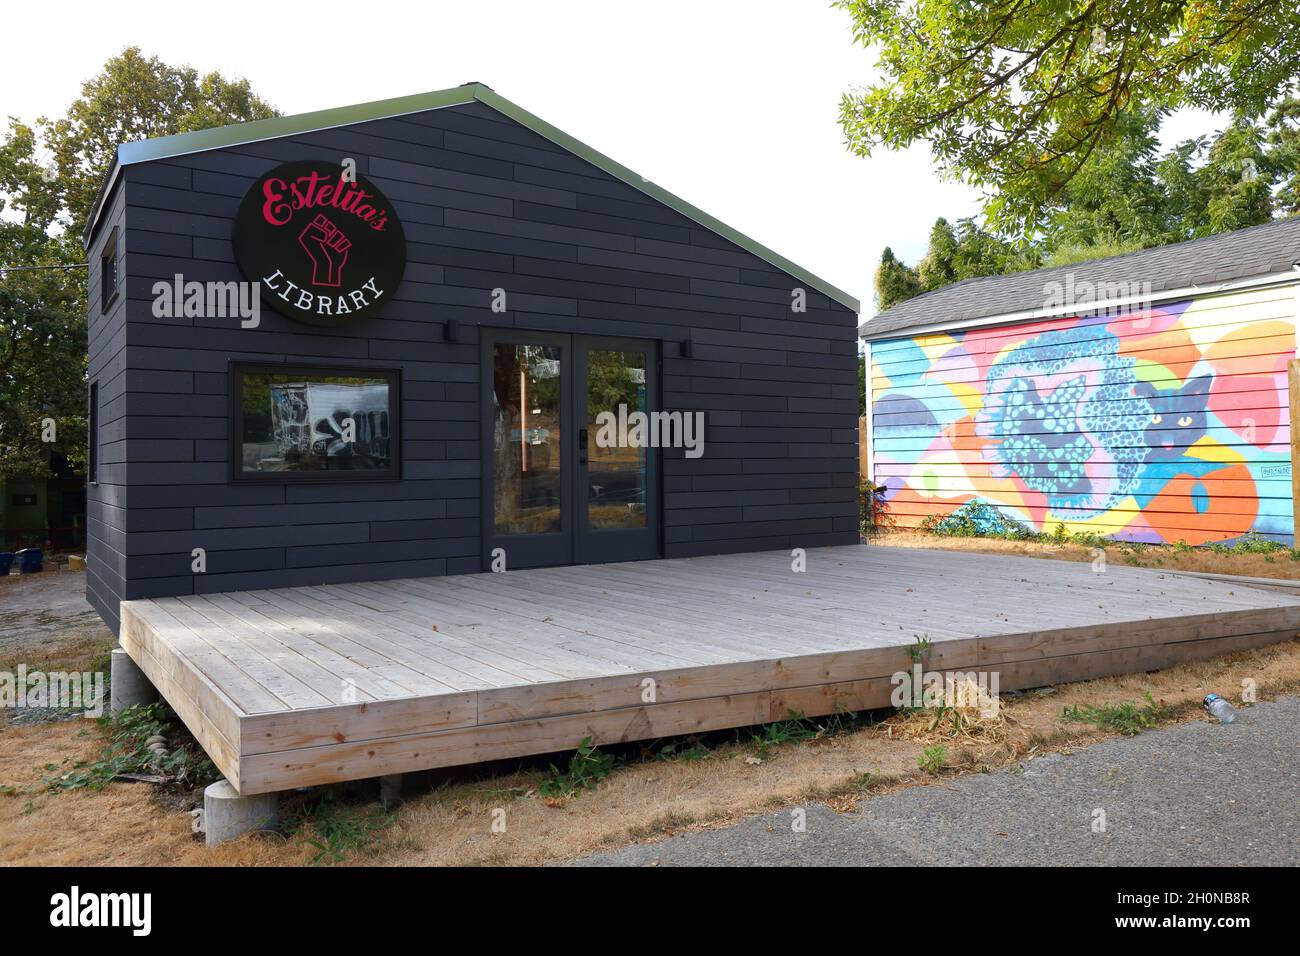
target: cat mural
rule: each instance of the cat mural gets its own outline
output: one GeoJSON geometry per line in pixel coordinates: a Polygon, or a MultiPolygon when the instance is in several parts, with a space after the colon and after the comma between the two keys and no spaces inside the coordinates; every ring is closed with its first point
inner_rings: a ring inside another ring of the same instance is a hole
{"type": "Polygon", "coordinates": [[[1173,479],[1184,476],[1192,480],[1187,493],[1196,514],[1203,514],[1210,508],[1210,494],[1203,481],[1205,476],[1224,467],[1222,463],[1188,456],[1188,450],[1207,434],[1207,408],[1213,377],[1207,374],[1188,379],[1183,385],[1167,389],[1157,389],[1149,382],[1138,382],[1134,389],[1151,403],[1152,415],[1143,435],[1147,451],[1135,496],[1139,509],[1146,509],[1168,487],[1173,479]]]}
{"type": "Polygon", "coordinates": [[[1184,451],[1206,435],[1207,406],[1213,377],[1207,374],[1191,378],[1181,386],[1166,390],[1158,390],[1149,382],[1135,382],[1134,390],[1151,404],[1151,419],[1144,432],[1144,440],[1148,450],[1145,461],[1150,462],[1184,457],[1184,451]]]}
{"type": "Polygon", "coordinates": [[[1097,517],[1132,494],[1139,509],[1145,509],[1177,483],[1178,495],[1195,514],[1204,514],[1212,503],[1203,478],[1224,468],[1223,463],[1189,456],[1187,451],[1207,434],[1207,405],[1214,376],[1204,373],[1166,390],[1136,379],[1136,360],[1121,353],[1119,339],[1098,327],[1081,339],[1078,329],[1048,331],[1015,348],[991,367],[986,382],[984,407],[976,419],[980,435],[990,441],[985,453],[994,459],[998,477],[1016,476],[1029,488],[1043,493],[1054,515],[1081,520],[1097,517]]]}
{"type": "Polygon", "coordinates": [[[985,381],[985,403],[976,418],[977,433],[988,441],[985,450],[998,477],[1018,477],[1029,488],[1044,494],[1052,511],[1083,519],[1104,513],[1135,490],[1146,455],[1144,435],[1155,411],[1149,399],[1135,390],[1134,359],[1120,353],[1118,338],[1098,326],[1082,337],[1077,329],[1047,331],[1016,348],[992,365],[985,381]]]}

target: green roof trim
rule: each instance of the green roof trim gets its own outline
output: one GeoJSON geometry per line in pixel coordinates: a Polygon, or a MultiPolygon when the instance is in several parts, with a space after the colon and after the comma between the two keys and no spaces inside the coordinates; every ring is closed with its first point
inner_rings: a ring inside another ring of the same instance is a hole
{"type": "Polygon", "coordinates": [[[101,189],[82,240],[88,246],[97,225],[102,206],[123,166],[400,116],[478,101],[506,116],[635,189],[651,197],[857,313],[861,310],[859,301],[847,293],[583,143],[479,83],[471,83],[456,88],[289,116],[284,116],[123,144],[118,147],[116,161],[101,189]]]}

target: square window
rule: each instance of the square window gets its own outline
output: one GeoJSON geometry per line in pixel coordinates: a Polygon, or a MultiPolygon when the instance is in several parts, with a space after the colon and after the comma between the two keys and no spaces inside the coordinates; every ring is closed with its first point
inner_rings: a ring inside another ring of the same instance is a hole
{"type": "Polygon", "coordinates": [[[232,461],[235,480],[269,482],[399,479],[399,453],[400,379],[398,369],[363,369],[236,365],[232,368],[232,461]]]}

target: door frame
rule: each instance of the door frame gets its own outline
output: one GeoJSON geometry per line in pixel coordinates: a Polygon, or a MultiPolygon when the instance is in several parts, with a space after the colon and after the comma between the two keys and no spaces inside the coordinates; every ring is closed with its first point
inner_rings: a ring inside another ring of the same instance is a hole
{"type": "Polygon", "coordinates": [[[573,564],[574,518],[571,501],[574,478],[574,457],[566,450],[577,437],[570,425],[573,403],[573,375],[565,375],[566,365],[572,365],[572,339],[567,334],[496,328],[482,328],[480,356],[480,441],[481,525],[483,570],[491,570],[492,550],[499,545],[506,549],[506,569],[573,564]],[[560,432],[560,501],[561,523],[559,532],[510,535],[508,545],[497,541],[494,518],[493,419],[494,396],[493,351],[496,344],[557,346],[561,349],[560,432]]]}
{"type": "MultiPolygon", "coordinates": [[[[574,540],[574,563],[590,564],[652,559],[662,554],[662,536],[660,488],[660,449],[649,446],[646,450],[646,526],[642,529],[609,529],[597,531],[588,530],[587,470],[580,462],[575,471],[573,486],[574,540]]],[[[587,389],[587,365],[585,358],[589,350],[642,352],[646,354],[646,403],[648,412],[660,410],[660,375],[659,344],[657,340],[577,334],[573,336],[573,355],[575,412],[580,409],[585,420],[587,389]]],[[[586,459],[590,461],[590,449],[594,444],[594,436],[589,437],[586,459]]],[[[574,423],[579,427],[585,427],[585,423],[574,423]]]]}
{"type": "Polygon", "coordinates": [[[587,498],[585,481],[580,481],[577,450],[581,418],[586,416],[586,366],[578,364],[588,348],[646,352],[647,410],[659,410],[662,393],[662,346],[658,339],[619,337],[480,326],[480,513],[482,570],[491,570],[493,548],[506,548],[506,570],[658,558],[664,550],[661,449],[647,447],[646,496],[647,524],[645,529],[585,531],[587,498]],[[555,346],[561,350],[561,383],[560,474],[561,522],[559,532],[510,535],[507,543],[497,539],[494,516],[493,420],[494,394],[493,351],[498,344],[555,346]],[[581,411],[578,402],[578,385],[583,386],[581,411]],[[628,541],[633,534],[641,537],[635,542],[628,541]]]}

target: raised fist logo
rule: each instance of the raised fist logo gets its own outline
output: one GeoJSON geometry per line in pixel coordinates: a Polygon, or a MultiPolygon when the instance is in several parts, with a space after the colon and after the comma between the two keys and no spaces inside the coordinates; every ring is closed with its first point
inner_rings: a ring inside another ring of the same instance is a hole
{"type": "Polygon", "coordinates": [[[346,263],[351,242],[340,229],[322,214],[317,214],[300,235],[298,241],[313,263],[313,283],[318,286],[337,287],[341,285],[343,267],[346,263]]]}

